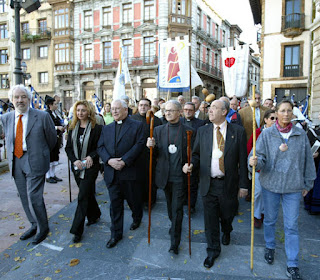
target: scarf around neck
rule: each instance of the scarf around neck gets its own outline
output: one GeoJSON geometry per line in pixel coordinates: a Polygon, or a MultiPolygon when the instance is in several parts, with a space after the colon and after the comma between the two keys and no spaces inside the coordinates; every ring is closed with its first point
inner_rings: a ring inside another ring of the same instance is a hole
{"type": "Polygon", "coordinates": [[[290,121],[290,124],[284,128],[282,128],[279,124],[278,119],[275,124],[276,124],[276,127],[280,133],[287,133],[291,131],[293,125],[290,121]]]}

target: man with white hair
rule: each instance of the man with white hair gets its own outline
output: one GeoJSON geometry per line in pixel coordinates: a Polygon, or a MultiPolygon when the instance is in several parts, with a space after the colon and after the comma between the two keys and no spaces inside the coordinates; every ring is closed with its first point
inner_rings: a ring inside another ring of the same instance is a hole
{"type": "Polygon", "coordinates": [[[201,120],[208,120],[208,115],[201,111],[200,111],[201,99],[197,96],[192,96],[192,103],[196,104],[195,105],[195,117],[201,120]]]}
{"type": "Polygon", "coordinates": [[[143,213],[142,202],[142,195],[140,187],[136,184],[137,176],[137,159],[143,150],[145,141],[143,131],[143,123],[135,120],[128,117],[128,105],[122,100],[114,100],[111,104],[111,110],[114,121],[110,124],[103,127],[99,141],[97,151],[104,164],[104,179],[109,192],[110,201],[111,233],[111,237],[106,246],[108,249],[114,247],[122,239],[123,233],[124,203],[125,198],[132,212],[133,222],[130,227],[130,230],[136,230],[140,225],[143,213]]]}
{"type": "Polygon", "coordinates": [[[132,116],[133,112],[131,108],[130,109],[129,104],[130,98],[128,96],[124,95],[122,95],[120,99],[124,101],[125,101],[126,105],[127,103],[128,112],[128,116],[132,116]]]}
{"type": "Polygon", "coordinates": [[[15,110],[1,116],[1,121],[3,125],[6,141],[9,166],[17,188],[22,205],[28,219],[32,227],[19,237],[22,241],[36,235],[31,244],[37,244],[43,241],[47,236],[49,232],[48,220],[43,195],[45,180],[45,173],[49,170],[50,160],[50,152],[54,147],[57,140],[57,136],[54,124],[49,114],[46,112],[30,108],[30,103],[32,95],[28,88],[23,85],[15,85],[9,92],[9,97],[15,108],[15,110]]]}

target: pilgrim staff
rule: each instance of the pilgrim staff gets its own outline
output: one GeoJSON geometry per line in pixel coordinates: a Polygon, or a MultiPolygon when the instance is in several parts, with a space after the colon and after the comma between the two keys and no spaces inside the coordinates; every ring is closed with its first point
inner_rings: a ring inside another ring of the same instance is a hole
{"type": "MultiPolygon", "coordinates": [[[[148,215],[149,219],[148,226],[148,244],[150,244],[150,238],[151,220],[151,200],[152,182],[152,163],[153,151],[153,147],[150,147],[150,151],[149,170],[149,189],[148,208],[148,215]]],[[[147,124],[150,125],[150,138],[153,138],[154,119],[154,114],[152,110],[149,110],[147,113],[146,118],[147,124]]]]}
{"type": "MultiPolygon", "coordinates": [[[[191,201],[190,197],[191,189],[190,191],[191,181],[191,172],[189,172],[187,173],[188,183],[188,215],[189,233],[189,254],[191,258],[191,220],[190,215],[191,217],[191,201]]],[[[191,139],[193,131],[189,130],[186,131],[187,135],[187,160],[189,166],[191,162],[191,139]]]]}

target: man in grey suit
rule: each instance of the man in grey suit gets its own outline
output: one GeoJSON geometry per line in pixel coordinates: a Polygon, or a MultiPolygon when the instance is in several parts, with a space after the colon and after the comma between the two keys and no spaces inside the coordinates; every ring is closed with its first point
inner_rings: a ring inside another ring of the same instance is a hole
{"type": "Polygon", "coordinates": [[[9,98],[15,107],[15,111],[5,114],[1,118],[6,139],[8,160],[10,169],[16,185],[25,212],[28,219],[31,224],[31,228],[19,237],[22,241],[36,235],[32,243],[37,244],[44,240],[49,232],[47,214],[43,197],[43,193],[45,180],[45,175],[49,168],[50,160],[50,150],[54,147],[57,140],[57,134],[52,119],[48,113],[30,108],[30,102],[32,98],[31,92],[23,85],[15,85],[9,92],[9,98]]]}

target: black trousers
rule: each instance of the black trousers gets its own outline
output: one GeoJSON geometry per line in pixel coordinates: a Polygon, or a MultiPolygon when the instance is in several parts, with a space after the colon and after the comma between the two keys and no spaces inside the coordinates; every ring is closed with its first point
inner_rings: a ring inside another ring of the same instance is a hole
{"type": "Polygon", "coordinates": [[[75,214],[70,232],[70,233],[78,235],[82,235],[84,229],[85,217],[87,217],[88,221],[94,221],[101,216],[101,212],[95,197],[95,182],[98,175],[99,169],[95,167],[92,170],[88,169],[85,173],[84,179],[80,179],[78,173],[75,173],[75,179],[78,186],[79,187],[78,202],[77,208],[75,214]]]}
{"type": "Polygon", "coordinates": [[[179,246],[181,239],[182,224],[183,216],[183,206],[186,196],[187,189],[182,182],[178,183],[168,182],[164,190],[166,198],[168,215],[171,222],[171,227],[170,231],[171,239],[171,246],[179,246]]]}
{"type": "Polygon", "coordinates": [[[122,238],[123,232],[124,206],[124,200],[126,200],[132,212],[132,217],[134,222],[140,222],[142,218],[143,214],[142,200],[141,191],[140,187],[136,183],[136,181],[128,180],[120,180],[115,173],[115,177],[112,183],[108,188],[111,205],[110,206],[111,228],[111,238],[122,238]]]}
{"type": "Polygon", "coordinates": [[[238,201],[237,197],[233,198],[226,197],[224,193],[224,179],[214,179],[212,178],[210,182],[210,187],[207,195],[203,196],[204,214],[205,232],[207,243],[207,252],[208,256],[213,257],[218,257],[221,251],[220,240],[220,220],[221,222],[221,228],[223,233],[229,233],[233,230],[232,226],[232,222],[235,215],[236,210],[234,210],[238,208],[238,201]]]}
{"type": "Polygon", "coordinates": [[[191,208],[194,208],[196,205],[198,194],[198,184],[199,180],[197,175],[193,175],[192,173],[191,177],[190,192],[190,202],[191,208]]]}

